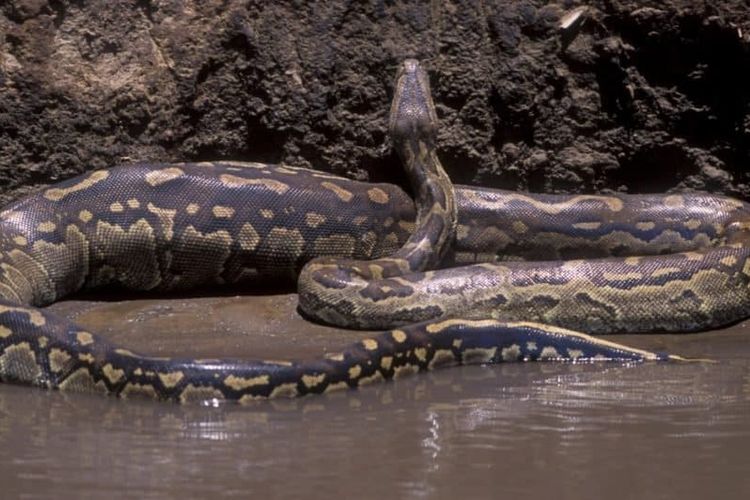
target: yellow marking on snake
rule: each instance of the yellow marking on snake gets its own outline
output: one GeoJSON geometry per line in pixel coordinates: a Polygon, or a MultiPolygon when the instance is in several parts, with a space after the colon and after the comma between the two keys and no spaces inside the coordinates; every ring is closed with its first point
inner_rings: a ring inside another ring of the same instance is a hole
{"type": "Polygon", "coordinates": [[[546,346],[542,348],[542,349],[539,355],[539,359],[544,360],[553,359],[557,359],[562,358],[556,348],[550,346],[546,346]]]}
{"type": "Polygon", "coordinates": [[[281,384],[273,389],[270,395],[271,398],[282,397],[292,398],[298,396],[297,384],[293,383],[288,383],[284,384],[281,384]]]}
{"type": "Polygon", "coordinates": [[[127,383],[120,393],[120,397],[121,396],[125,398],[136,397],[142,397],[150,399],[158,399],[158,395],[154,387],[149,384],[127,383]]]}
{"type": "Polygon", "coordinates": [[[92,364],[95,362],[95,358],[92,354],[88,353],[81,353],[83,354],[78,354],[78,359],[83,362],[87,363],[92,364]]]}
{"type": "Polygon", "coordinates": [[[654,229],[657,225],[653,222],[648,221],[650,222],[639,222],[635,224],[636,228],[642,231],[646,231],[654,229]]]}
{"type": "Polygon", "coordinates": [[[28,244],[28,240],[25,237],[21,236],[15,236],[13,240],[17,245],[21,246],[25,246],[28,244]]]}
{"type": "MultiPolygon", "coordinates": [[[[573,208],[586,202],[596,202],[605,206],[611,211],[618,212],[622,210],[624,206],[623,202],[620,198],[592,195],[579,195],[573,196],[569,199],[561,202],[551,203],[520,194],[515,194],[503,200],[495,201],[488,201],[480,198],[479,201],[489,209],[503,209],[509,204],[515,202],[520,202],[528,204],[543,213],[551,215],[556,215],[573,208]]],[[[476,198],[477,194],[470,192],[465,192],[466,196],[470,198],[476,198]]]]}
{"type": "Polygon", "coordinates": [[[521,357],[521,350],[520,345],[516,344],[512,344],[512,345],[501,349],[501,358],[505,361],[515,361],[521,357]]]}
{"type": "Polygon", "coordinates": [[[246,394],[242,396],[241,396],[237,403],[241,405],[250,404],[259,400],[266,399],[265,397],[261,395],[246,394]]]}
{"type": "Polygon", "coordinates": [[[622,273],[612,273],[607,272],[603,273],[604,280],[616,281],[620,281],[639,280],[643,278],[643,274],[638,272],[622,273]]]}
{"type": "MultiPolygon", "coordinates": [[[[471,230],[470,226],[463,224],[458,224],[456,228],[456,237],[459,241],[467,238],[470,234],[471,230]]],[[[525,228],[526,224],[521,223],[525,228]]],[[[520,222],[519,220],[515,222],[520,222]]]]}
{"type": "Polygon", "coordinates": [[[249,251],[255,250],[260,241],[260,237],[254,227],[249,223],[244,223],[241,228],[238,234],[238,241],[242,250],[249,251]]]}
{"type": "Polygon", "coordinates": [[[57,227],[55,223],[51,221],[46,221],[39,223],[37,226],[37,230],[40,232],[46,233],[50,233],[54,231],[57,227]]]}
{"type": "Polygon", "coordinates": [[[77,370],[60,383],[59,386],[60,390],[65,391],[88,392],[96,392],[106,394],[108,390],[103,380],[95,381],[94,379],[87,369],[82,367],[77,370]]]}
{"type": "Polygon", "coordinates": [[[685,202],[683,196],[679,195],[671,195],[665,197],[663,201],[664,205],[671,208],[680,208],[684,206],[685,202]]]}
{"type": "Polygon", "coordinates": [[[11,331],[8,327],[1,325],[0,326],[0,338],[6,338],[13,334],[12,329],[11,331]]]}
{"type": "Polygon", "coordinates": [[[440,321],[428,324],[425,328],[428,333],[439,333],[446,329],[456,326],[465,326],[477,328],[497,326],[497,321],[493,319],[474,320],[448,319],[446,320],[440,321]]]}
{"type": "Polygon", "coordinates": [[[696,252],[685,252],[681,254],[688,260],[693,261],[699,261],[703,260],[703,254],[696,252]]]}
{"type": "Polygon", "coordinates": [[[297,171],[290,167],[281,166],[277,166],[275,170],[275,172],[283,173],[289,175],[298,175],[297,171]]]}
{"type": "Polygon", "coordinates": [[[481,364],[490,362],[495,356],[497,352],[497,347],[492,347],[490,348],[468,348],[464,350],[462,355],[464,363],[469,364],[481,364]]]}
{"type": "MultiPolygon", "coordinates": [[[[367,191],[368,198],[373,202],[380,204],[386,204],[389,200],[389,196],[386,192],[379,188],[372,188],[367,191]]],[[[348,201],[347,199],[343,201],[348,201]]]]}
{"type": "Polygon", "coordinates": [[[391,332],[391,335],[394,341],[398,343],[402,343],[406,341],[407,337],[406,333],[402,330],[398,329],[396,329],[391,332]]]}
{"type": "Polygon", "coordinates": [[[290,189],[289,185],[275,179],[266,178],[256,179],[250,179],[236,176],[229,174],[222,174],[219,178],[221,182],[228,186],[232,187],[255,186],[267,189],[276,193],[282,195],[290,189]]]}
{"type": "Polygon", "coordinates": [[[265,362],[263,363],[269,364],[273,364],[281,366],[288,366],[290,367],[294,365],[291,361],[283,360],[275,360],[267,359],[263,361],[265,362]]]}
{"type": "Polygon", "coordinates": [[[416,227],[414,223],[409,221],[399,221],[397,225],[405,231],[405,232],[410,233],[414,232],[415,228],[416,227]]]}
{"type": "Polygon", "coordinates": [[[326,393],[341,390],[350,388],[349,387],[349,386],[346,382],[342,381],[341,380],[340,382],[329,384],[324,391],[326,393]]]}
{"type": "Polygon", "coordinates": [[[43,315],[40,311],[31,308],[27,308],[20,306],[8,306],[0,305],[0,314],[7,312],[16,312],[24,314],[28,316],[30,322],[35,326],[40,327],[45,325],[46,321],[43,315]]]}
{"type": "MultiPolygon", "coordinates": [[[[140,219],[126,229],[100,220],[96,226],[95,237],[97,241],[107,241],[116,248],[128,248],[128,242],[139,241],[138,254],[128,253],[108,253],[105,248],[97,247],[95,250],[100,258],[105,258],[119,280],[123,285],[143,289],[151,289],[158,285],[161,280],[156,249],[157,244],[153,229],[146,219],[140,219]],[[139,259],[139,265],[135,270],[131,264],[134,258],[139,259]]],[[[168,225],[163,228],[165,232],[171,229],[168,225]]]]}
{"type": "Polygon", "coordinates": [[[383,356],[380,361],[380,366],[383,370],[388,371],[390,370],[392,366],[393,358],[392,356],[383,356]]]}
{"type": "Polygon", "coordinates": [[[104,180],[109,176],[109,172],[105,170],[100,170],[92,173],[80,182],[72,186],[64,188],[53,188],[49,189],[44,192],[44,197],[49,200],[54,201],[59,201],[71,194],[85,190],[104,180]]]}
{"type": "Polygon", "coordinates": [[[358,378],[357,382],[358,386],[364,386],[376,382],[383,380],[383,375],[377,370],[370,375],[370,376],[358,378]]]}
{"type": "Polygon", "coordinates": [[[54,348],[49,351],[49,362],[50,368],[54,373],[59,373],[66,369],[67,365],[70,361],[72,359],[71,355],[64,351],[57,348],[54,348]]]}
{"type": "Polygon", "coordinates": [[[221,218],[229,218],[233,217],[235,213],[235,209],[231,207],[217,205],[212,208],[212,212],[214,217],[221,218]]]}
{"type": "Polygon", "coordinates": [[[363,339],[361,342],[365,349],[369,351],[373,351],[377,349],[378,347],[378,342],[373,339],[363,339]]]}
{"type": "Polygon", "coordinates": [[[152,203],[148,203],[147,207],[148,211],[155,215],[161,224],[164,237],[167,241],[171,241],[174,234],[174,221],[177,211],[177,210],[158,207],[152,203]]]}
{"type": "Polygon", "coordinates": [[[671,274],[681,272],[682,270],[681,268],[677,267],[666,267],[664,268],[660,268],[654,271],[651,276],[655,278],[657,278],[671,274]]]}
{"type": "Polygon", "coordinates": [[[584,354],[582,350],[567,348],[568,355],[572,360],[576,360],[584,356],[584,354]]]}
{"type": "Polygon", "coordinates": [[[140,201],[134,198],[130,198],[132,199],[128,199],[127,202],[128,207],[132,209],[136,209],[140,207],[140,201]]]}
{"type": "Polygon", "coordinates": [[[194,203],[191,203],[186,206],[186,212],[191,215],[195,215],[199,210],[200,206],[194,203]]]}
{"type": "Polygon", "coordinates": [[[223,393],[217,389],[209,387],[197,387],[192,384],[188,384],[181,393],[179,399],[183,403],[197,402],[214,401],[220,401],[225,399],[223,393]]]}
{"type": "Polygon", "coordinates": [[[308,374],[302,376],[302,381],[305,386],[309,389],[311,389],[323,383],[326,378],[326,374],[322,373],[323,374],[310,375],[306,375],[308,374]]]}
{"type": "Polygon", "coordinates": [[[161,185],[178,178],[185,174],[182,169],[175,167],[166,168],[149,172],[144,177],[146,182],[153,187],[161,185]]]}
{"type": "Polygon", "coordinates": [[[747,259],[744,264],[743,267],[742,271],[744,275],[750,276],[750,259],[747,259]]]}
{"type": "Polygon", "coordinates": [[[354,195],[349,191],[331,182],[325,181],[320,184],[323,188],[333,192],[338,198],[345,202],[349,202],[353,199],[354,195]]]}
{"type": "Polygon", "coordinates": [[[728,266],[734,266],[738,261],[736,257],[731,255],[723,258],[720,261],[723,265],[728,266]]]}
{"type": "Polygon", "coordinates": [[[431,369],[448,366],[451,365],[456,364],[457,361],[452,351],[447,349],[439,349],[434,352],[433,357],[429,363],[428,368],[431,369]]]}
{"type": "Polygon", "coordinates": [[[419,371],[417,366],[410,364],[405,364],[405,365],[394,367],[394,371],[393,378],[396,379],[414,374],[419,371]]]}
{"type": "Polygon", "coordinates": [[[358,378],[361,374],[362,370],[361,366],[357,364],[358,365],[354,365],[348,369],[348,375],[350,380],[353,380],[358,378]]]}
{"type": "Polygon", "coordinates": [[[94,338],[92,334],[88,332],[84,331],[80,331],[76,333],[76,338],[78,343],[83,346],[89,345],[94,342],[94,338]]]}
{"type": "Polygon", "coordinates": [[[249,378],[241,377],[233,375],[229,375],[223,381],[224,385],[237,391],[241,391],[251,387],[264,386],[270,384],[270,378],[267,374],[249,378]]]}
{"type": "Polygon", "coordinates": [[[106,378],[110,381],[111,384],[115,384],[119,382],[123,378],[125,373],[124,370],[119,369],[115,368],[112,364],[108,363],[102,368],[102,372],[106,378]]]}
{"type": "Polygon", "coordinates": [[[326,217],[322,215],[315,212],[308,212],[305,216],[305,220],[306,224],[310,227],[315,228],[322,224],[326,221],[326,217]]]}
{"type": "Polygon", "coordinates": [[[11,345],[6,347],[2,355],[0,355],[0,368],[5,372],[13,369],[17,378],[21,380],[33,383],[40,380],[42,376],[42,369],[36,361],[36,356],[29,343],[23,341],[22,343],[11,345]]]}
{"type": "Polygon", "coordinates": [[[45,348],[48,346],[49,342],[49,338],[45,336],[40,336],[38,339],[38,343],[41,348],[45,348]]]}
{"type": "Polygon", "coordinates": [[[93,215],[90,211],[86,210],[81,210],[79,213],[79,218],[82,222],[86,223],[90,221],[93,217],[93,215]]]}
{"type": "Polygon", "coordinates": [[[352,255],[354,254],[357,241],[353,236],[342,234],[334,234],[334,235],[319,237],[315,239],[313,246],[314,252],[321,255],[339,254],[344,255],[352,255]]]}
{"type": "Polygon", "coordinates": [[[158,373],[159,378],[164,387],[169,388],[175,387],[184,377],[184,373],[180,371],[173,371],[175,372],[162,373],[158,373]]]}
{"type": "MultiPolygon", "coordinates": [[[[377,280],[383,278],[383,267],[376,264],[370,264],[366,267],[368,267],[369,271],[373,278],[377,280]]],[[[386,285],[381,287],[381,291],[388,292],[392,291],[392,288],[386,285]]]]}
{"type": "Polygon", "coordinates": [[[3,278],[6,283],[3,284],[3,290],[11,293],[11,296],[19,297],[18,301],[21,302],[27,302],[33,295],[31,284],[26,276],[20,272],[18,268],[12,265],[3,262],[0,266],[3,272],[3,278]],[[23,300],[19,298],[24,296],[23,300]]]}
{"type": "MultiPolygon", "coordinates": [[[[232,167],[227,170],[240,171],[244,169],[257,169],[264,170],[268,168],[268,164],[252,161],[221,160],[215,162],[211,161],[203,162],[199,162],[198,165],[204,166],[211,166],[222,165],[232,167]]],[[[292,166],[287,168],[293,168],[292,166]]]]}
{"type": "Polygon", "coordinates": [[[595,230],[600,228],[602,224],[603,223],[597,222],[582,222],[580,223],[576,223],[572,224],[573,227],[577,229],[590,230],[595,230]]]}
{"type": "Polygon", "coordinates": [[[259,212],[263,218],[267,219],[271,219],[275,216],[273,210],[267,209],[261,209],[259,212]]]}
{"type": "Polygon", "coordinates": [[[512,226],[513,231],[514,231],[519,234],[525,234],[528,230],[528,226],[524,223],[521,221],[514,221],[511,226],[512,226]]]}
{"type": "Polygon", "coordinates": [[[427,349],[422,347],[418,347],[414,349],[414,354],[417,358],[418,360],[422,362],[426,362],[427,358],[427,349]]]}
{"type": "Polygon", "coordinates": [[[111,204],[109,208],[111,212],[118,213],[124,212],[124,206],[119,202],[115,202],[111,204]]]}
{"type": "Polygon", "coordinates": [[[285,254],[294,258],[301,256],[304,248],[305,242],[304,238],[298,229],[289,229],[280,227],[276,227],[271,230],[265,239],[271,249],[271,254],[281,255],[285,254]],[[278,247],[279,251],[278,253],[273,252],[273,249],[278,247]]]}

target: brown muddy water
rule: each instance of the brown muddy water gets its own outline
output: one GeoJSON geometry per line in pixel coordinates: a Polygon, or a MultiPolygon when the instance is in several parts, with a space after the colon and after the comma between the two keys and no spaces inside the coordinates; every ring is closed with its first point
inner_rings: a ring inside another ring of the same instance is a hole
{"type": "MultiPolygon", "coordinates": [[[[454,498],[659,499],[750,499],[750,321],[720,331],[689,335],[614,336],[635,346],[715,359],[717,363],[587,364],[534,363],[448,369],[353,391],[287,401],[258,402],[252,405],[179,405],[84,395],[68,395],[0,384],[0,498],[157,498],[260,497],[454,498]]],[[[296,315],[294,294],[265,297],[233,297],[113,302],[68,301],[52,307],[130,348],[159,355],[282,357],[315,355],[362,335],[308,324],[296,315]]]]}

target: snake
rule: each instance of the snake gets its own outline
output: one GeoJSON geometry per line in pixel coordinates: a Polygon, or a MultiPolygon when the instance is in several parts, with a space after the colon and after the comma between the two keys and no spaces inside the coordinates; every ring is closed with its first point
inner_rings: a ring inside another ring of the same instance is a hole
{"type": "Polygon", "coordinates": [[[415,200],[398,185],[355,181],[319,171],[282,165],[231,161],[127,165],[94,171],[52,185],[0,209],[0,381],[51,389],[184,402],[214,400],[249,401],[274,397],[293,397],[351,388],[445,366],[543,360],[585,362],[598,360],[643,361],[679,360],[678,356],[631,348],[592,334],[657,331],[697,331],[729,324],[748,316],[750,278],[748,205],[741,201],[707,193],[636,195],[567,195],[533,194],[451,184],[436,152],[437,118],[426,71],[417,60],[409,59],[399,65],[389,119],[389,134],[407,173],[415,200]],[[293,360],[172,358],[148,356],[123,347],[43,307],[79,291],[104,287],[138,291],[174,292],[218,286],[259,286],[298,283],[299,311],[310,320],[346,327],[383,330],[320,357],[293,360]]]}

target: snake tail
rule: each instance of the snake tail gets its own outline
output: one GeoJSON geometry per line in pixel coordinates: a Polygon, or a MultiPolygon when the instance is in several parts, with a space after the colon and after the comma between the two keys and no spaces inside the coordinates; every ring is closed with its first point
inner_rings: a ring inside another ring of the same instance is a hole
{"type": "Polygon", "coordinates": [[[675,359],[669,356],[631,348],[572,331],[534,323],[487,320],[449,320],[411,325],[381,333],[351,344],[341,350],[316,359],[283,362],[279,361],[221,359],[189,359],[150,357],[119,347],[65,319],[44,310],[18,306],[0,300],[0,381],[74,392],[90,392],[114,395],[125,398],[140,397],[185,403],[224,400],[244,403],[257,399],[301,396],[359,387],[373,382],[398,378],[413,373],[462,364],[486,364],[517,361],[654,361],[675,359]]]}

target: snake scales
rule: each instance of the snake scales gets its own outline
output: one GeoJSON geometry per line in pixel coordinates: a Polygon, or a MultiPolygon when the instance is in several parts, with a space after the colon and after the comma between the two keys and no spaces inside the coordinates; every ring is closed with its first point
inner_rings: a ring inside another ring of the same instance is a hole
{"type": "Polygon", "coordinates": [[[408,60],[399,71],[391,114],[391,135],[415,187],[416,205],[393,185],[360,183],[305,169],[240,162],[128,166],[93,172],[58,184],[6,207],[0,214],[0,380],[43,387],[182,401],[218,398],[238,400],[319,393],[444,365],[542,359],[668,359],[672,357],[625,347],[563,328],[599,333],[621,331],[686,331],[715,327],[746,317],[749,305],[748,206],[734,199],[703,194],[637,196],[533,195],[451,185],[436,156],[434,142],[436,121],[426,76],[416,61],[408,60]],[[290,361],[169,359],[144,356],[119,347],[65,319],[39,308],[86,287],[118,286],[134,290],[177,290],[209,285],[293,280],[299,273],[300,307],[307,315],[332,324],[392,329],[315,360],[290,361]],[[440,263],[448,268],[429,271],[440,263]]]}

